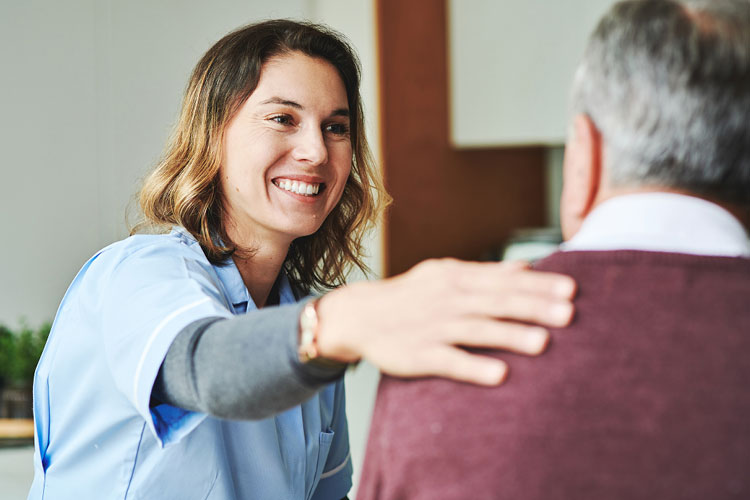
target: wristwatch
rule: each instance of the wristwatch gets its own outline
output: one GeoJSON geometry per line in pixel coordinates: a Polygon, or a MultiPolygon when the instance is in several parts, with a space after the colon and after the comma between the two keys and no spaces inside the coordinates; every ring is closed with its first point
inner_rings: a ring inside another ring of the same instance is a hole
{"type": "Polygon", "coordinates": [[[317,343],[318,339],[319,322],[317,308],[319,298],[315,298],[307,302],[304,307],[300,316],[299,325],[298,356],[299,360],[302,364],[322,367],[332,369],[345,369],[349,363],[337,361],[322,357],[320,355],[317,343]]]}

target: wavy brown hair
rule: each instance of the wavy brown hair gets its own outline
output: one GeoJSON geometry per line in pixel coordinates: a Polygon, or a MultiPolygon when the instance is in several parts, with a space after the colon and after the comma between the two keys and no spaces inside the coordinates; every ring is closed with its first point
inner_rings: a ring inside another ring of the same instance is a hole
{"type": "Polygon", "coordinates": [[[227,35],[210,48],[198,63],[192,74],[184,98],[179,121],[162,159],[145,181],[139,197],[143,220],[134,227],[131,235],[148,227],[166,229],[174,225],[182,226],[196,238],[208,259],[215,264],[225,263],[238,248],[228,236],[223,225],[223,203],[219,181],[223,136],[226,125],[257,86],[263,63],[275,56],[295,51],[330,62],[338,71],[346,90],[351,122],[352,168],[339,203],[314,234],[294,240],[288,251],[285,268],[291,280],[304,290],[331,288],[343,284],[346,273],[354,266],[369,272],[363,260],[362,238],[390,201],[374,163],[365,137],[362,105],[359,91],[360,64],[353,50],[340,34],[322,25],[286,20],[272,20],[246,26],[227,35]]]}

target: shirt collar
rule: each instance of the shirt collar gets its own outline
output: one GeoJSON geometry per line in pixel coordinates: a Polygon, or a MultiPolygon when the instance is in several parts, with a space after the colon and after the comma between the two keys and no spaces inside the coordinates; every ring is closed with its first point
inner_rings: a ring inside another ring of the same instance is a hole
{"type": "Polygon", "coordinates": [[[740,257],[750,257],[750,240],[745,229],[735,217],[718,205],[696,197],[670,193],[641,193],[619,196],[606,201],[594,209],[584,221],[578,233],[560,247],[562,251],[585,250],[614,250],[623,249],[670,252],[702,255],[740,257]]]}
{"type": "MultiPolygon", "coordinates": [[[[246,287],[239,271],[233,259],[229,258],[221,264],[211,264],[215,271],[225,290],[226,297],[237,313],[258,309],[252,300],[246,287]]],[[[286,304],[295,303],[296,299],[286,273],[282,270],[279,277],[279,295],[280,299],[279,304],[286,304]]],[[[172,228],[172,234],[189,241],[190,244],[199,245],[195,238],[185,229],[177,226],[172,228]]]]}
{"type": "MultiPolygon", "coordinates": [[[[258,309],[250,296],[239,271],[232,258],[228,258],[225,264],[221,265],[214,265],[217,274],[224,285],[229,298],[236,312],[240,313],[258,309]]],[[[279,305],[295,303],[296,299],[286,273],[282,269],[278,279],[279,301],[279,305]]]]}

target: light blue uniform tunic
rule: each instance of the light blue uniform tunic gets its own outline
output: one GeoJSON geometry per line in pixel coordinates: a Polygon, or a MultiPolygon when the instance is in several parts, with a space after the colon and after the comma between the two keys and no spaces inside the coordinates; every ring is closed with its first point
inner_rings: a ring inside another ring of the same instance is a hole
{"type": "MultiPolygon", "coordinates": [[[[85,499],[220,499],[224,500],[341,499],[350,490],[352,470],[345,413],[343,379],[324,388],[308,401],[274,417],[259,421],[228,421],[166,405],[149,408],[151,390],[161,364],[174,337],[188,324],[209,316],[228,317],[256,309],[232,260],[225,267],[211,265],[196,241],[181,229],[166,235],[137,235],[105,248],[84,265],[64,297],[36,373],[34,388],[35,435],[35,474],[29,500],[85,499]]],[[[288,280],[283,276],[280,289],[281,305],[296,302],[288,280]]]]}

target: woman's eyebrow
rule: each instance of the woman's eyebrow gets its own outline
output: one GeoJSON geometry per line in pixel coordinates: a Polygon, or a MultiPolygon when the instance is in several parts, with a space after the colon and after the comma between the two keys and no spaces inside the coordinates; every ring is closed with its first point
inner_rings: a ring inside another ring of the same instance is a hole
{"type": "Polygon", "coordinates": [[[260,103],[261,105],[270,104],[276,104],[289,106],[298,109],[305,109],[302,105],[294,101],[293,101],[279,97],[272,97],[266,100],[265,100],[260,103]]]}
{"type": "MultiPolygon", "coordinates": [[[[304,110],[304,106],[294,101],[275,96],[261,102],[260,105],[273,104],[282,105],[291,107],[297,109],[304,110]]],[[[346,108],[340,108],[333,111],[330,115],[332,117],[337,116],[350,117],[350,111],[346,108]]]]}

